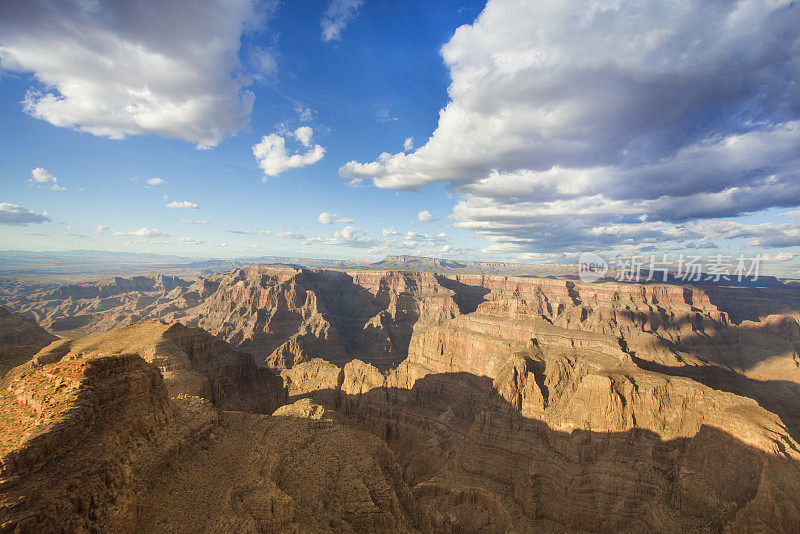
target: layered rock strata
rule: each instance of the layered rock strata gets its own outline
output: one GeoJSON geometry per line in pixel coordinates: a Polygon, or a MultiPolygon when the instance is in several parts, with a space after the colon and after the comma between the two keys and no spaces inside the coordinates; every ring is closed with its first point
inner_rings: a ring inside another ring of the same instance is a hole
{"type": "Polygon", "coordinates": [[[55,336],[46,331],[33,320],[18,313],[12,313],[0,306],[0,378],[10,369],[27,361],[41,348],[56,340],[55,336]]]}
{"type": "Polygon", "coordinates": [[[257,367],[249,354],[234,349],[225,342],[197,327],[186,327],[179,323],[168,323],[157,320],[149,320],[116,329],[100,335],[77,339],[67,339],[58,341],[45,348],[34,357],[34,362],[46,362],[65,357],[78,357],[84,354],[116,354],[127,353],[136,354],[156,366],[163,377],[168,394],[172,397],[183,395],[203,397],[223,410],[239,410],[264,413],[270,413],[284,402],[284,391],[280,378],[265,368],[257,367]]]}

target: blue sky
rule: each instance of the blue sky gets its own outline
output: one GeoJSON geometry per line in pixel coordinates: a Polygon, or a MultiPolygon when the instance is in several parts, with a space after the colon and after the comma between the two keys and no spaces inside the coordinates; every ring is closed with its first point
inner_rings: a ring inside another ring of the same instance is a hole
{"type": "Polygon", "coordinates": [[[774,271],[793,275],[800,243],[800,173],[799,8],[789,2],[739,1],[625,2],[587,7],[577,2],[404,2],[340,0],[309,2],[208,2],[202,9],[190,2],[13,1],[0,5],[0,249],[52,250],[99,249],[215,257],[281,255],[372,259],[391,253],[512,261],[573,261],[584,250],[615,256],[637,253],[763,254],[774,271]]]}

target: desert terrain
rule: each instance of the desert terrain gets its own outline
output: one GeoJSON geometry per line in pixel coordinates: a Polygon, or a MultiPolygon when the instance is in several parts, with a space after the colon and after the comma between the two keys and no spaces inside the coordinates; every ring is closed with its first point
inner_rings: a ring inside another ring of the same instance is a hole
{"type": "Polygon", "coordinates": [[[0,526],[4,532],[794,532],[800,528],[800,291],[796,287],[711,287],[604,280],[588,285],[560,272],[545,277],[381,269],[323,269],[284,265],[251,265],[191,280],[165,275],[125,277],[6,293],[0,317],[3,362],[0,398],[4,415],[0,437],[0,526]]]}

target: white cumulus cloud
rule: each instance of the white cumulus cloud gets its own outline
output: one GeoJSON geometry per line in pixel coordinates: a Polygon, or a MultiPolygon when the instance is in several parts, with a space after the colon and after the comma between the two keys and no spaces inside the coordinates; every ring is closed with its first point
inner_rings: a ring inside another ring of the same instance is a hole
{"type": "Polygon", "coordinates": [[[274,177],[288,170],[315,164],[323,158],[326,149],[319,145],[310,146],[314,130],[310,127],[305,126],[299,128],[293,132],[286,134],[286,136],[275,133],[263,136],[260,142],[253,145],[252,150],[255,157],[265,174],[264,181],[266,181],[266,177],[274,177]],[[286,140],[289,136],[294,137],[308,151],[288,155],[286,147],[286,140]]]}
{"type": "Polygon", "coordinates": [[[318,217],[318,221],[323,224],[333,224],[337,215],[334,213],[326,212],[322,212],[318,217]]]}
{"type": "Polygon", "coordinates": [[[304,244],[309,244],[318,243],[326,245],[333,245],[357,248],[372,248],[380,245],[380,241],[369,237],[366,231],[360,228],[351,225],[347,225],[340,230],[329,235],[316,237],[306,240],[304,244]]]}
{"type": "Polygon", "coordinates": [[[58,179],[47,170],[43,168],[38,167],[31,170],[31,176],[30,181],[41,184],[52,183],[56,182],[58,179]]]}
{"type": "Polygon", "coordinates": [[[211,0],[189,5],[179,0],[145,0],[134,2],[54,1],[5,2],[0,20],[0,68],[9,71],[33,73],[38,82],[24,97],[23,110],[30,115],[59,127],[67,127],[114,139],[149,133],[194,142],[200,149],[217,145],[226,133],[236,131],[247,123],[254,99],[253,93],[245,89],[250,82],[238,57],[241,35],[264,10],[250,0],[211,0]]]}
{"type": "Polygon", "coordinates": [[[417,217],[418,221],[423,222],[430,222],[434,220],[434,216],[432,214],[429,210],[421,210],[417,215],[417,217]]]}
{"type": "Polygon", "coordinates": [[[475,23],[460,27],[441,51],[451,77],[448,103],[440,112],[438,126],[426,143],[411,151],[381,154],[372,162],[351,161],[340,167],[340,175],[348,180],[371,179],[376,186],[408,190],[443,181],[460,198],[453,212],[456,224],[496,242],[518,243],[531,252],[618,246],[637,239],[658,239],[685,234],[690,221],[736,216],[773,207],[800,206],[800,93],[796,87],[800,61],[800,6],[788,0],[694,0],[637,2],[557,0],[489,0],[475,23]]]}
{"type": "Polygon", "coordinates": [[[31,184],[41,188],[51,183],[50,189],[56,191],[65,191],[66,188],[56,183],[57,179],[51,172],[46,169],[39,167],[37,167],[31,170],[31,176],[28,181],[31,184]]]}

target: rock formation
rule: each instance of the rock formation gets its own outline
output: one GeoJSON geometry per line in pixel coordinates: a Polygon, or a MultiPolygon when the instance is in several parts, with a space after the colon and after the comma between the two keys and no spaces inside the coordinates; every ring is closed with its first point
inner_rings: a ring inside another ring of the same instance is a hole
{"type": "Polygon", "coordinates": [[[225,413],[221,427],[208,445],[189,461],[178,462],[153,480],[153,490],[143,501],[136,531],[151,532],[414,532],[415,512],[411,492],[403,482],[401,470],[385,443],[375,436],[334,422],[320,405],[302,400],[281,408],[271,417],[240,413],[225,413]]]}
{"type": "MultiPolygon", "coordinates": [[[[567,357],[545,345],[532,344],[520,350],[506,339],[480,336],[483,349],[491,353],[513,350],[491,377],[455,370],[433,370],[410,358],[396,370],[384,375],[370,365],[352,361],[342,369],[320,360],[303,363],[283,372],[291,398],[310,397],[335,410],[348,423],[385,439],[403,468],[417,506],[436,531],[578,530],[582,531],[627,530],[664,532],[681,531],[759,530],[792,531],[800,527],[800,449],[779,417],[761,408],[754,400],[711,389],[686,378],[675,378],[639,369],[618,346],[615,354],[583,349],[567,357]]],[[[445,357],[425,359],[451,366],[445,347],[445,357]]]]}
{"type": "Polygon", "coordinates": [[[0,378],[10,369],[27,361],[40,349],[58,338],[39,326],[36,322],[17,313],[11,313],[4,308],[0,307],[0,378]]]}
{"type": "Polygon", "coordinates": [[[391,451],[378,437],[334,423],[323,407],[304,400],[282,407],[272,416],[240,412],[218,412],[219,405],[182,393],[171,396],[158,368],[137,354],[66,353],[53,347],[15,370],[1,383],[0,404],[4,417],[0,435],[0,528],[4,532],[32,532],[45,531],[300,532],[313,531],[400,532],[412,530],[416,517],[413,500],[391,451]]]}
{"type": "Polygon", "coordinates": [[[137,505],[149,479],[162,465],[202,438],[216,421],[216,413],[198,398],[170,400],[158,369],[135,354],[69,356],[60,358],[51,353],[47,359],[36,359],[11,371],[1,383],[0,402],[4,416],[0,437],[0,528],[5,532],[37,532],[122,531],[135,521],[137,505]]]}
{"type": "Polygon", "coordinates": [[[44,326],[67,335],[90,335],[145,319],[163,319],[200,327],[255,356],[277,370],[290,367],[295,363],[318,357],[343,364],[356,357],[370,361],[383,368],[391,368],[405,358],[414,325],[443,322],[458,313],[452,292],[439,284],[434,274],[369,271],[348,272],[253,266],[189,284],[170,277],[116,279],[98,284],[67,286],[13,301],[14,306],[36,317],[44,326]]]}
{"type": "Polygon", "coordinates": [[[90,337],[55,342],[2,380],[3,410],[10,415],[2,433],[0,526],[25,530],[53,521],[67,530],[212,531],[321,531],[524,532],[529,531],[800,532],[800,290],[793,288],[734,288],[600,282],[588,285],[566,279],[380,271],[332,271],[256,266],[187,284],[179,281],[115,282],[100,288],[39,294],[13,301],[14,308],[34,314],[46,325],[83,323],[72,331],[89,334],[117,321],[149,320],[90,337]],[[280,370],[280,378],[253,365],[252,354],[280,370]]]}
{"type": "Polygon", "coordinates": [[[223,341],[196,327],[186,327],[179,323],[167,323],[157,320],[149,320],[122,327],[100,335],[77,339],[60,340],[43,349],[34,358],[34,363],[45,362],[62,358],[79,357],[84,354],[136,354],[159,369],[168,393],[172,397],[180,395],[198,396],[206,399],[223,410],[238,410],[263,413],[271,413],[285,401],[281,380],[267,369],[257,367],[250,355],[234,349],[223,341]]]}
{"type": "Polygon", "coordinates": [[[686,531],[749,530],[792,531],[800,527],[800,496],[795,388],[784,392],[761,381],[767,376],[797,385],[794,367],[798,325],[793,316],[765,316],[761,322],[736,324],[696,288],[610,284],[583,285],[556,280],[457,278],[455,299],[465,307],[474,307],[475,294],[485,294],[476,309],[444,323],[415,328],[407,360],[389,374],[355,360],[342,369],[318,359],[282,372],[291,399],[309,396],[339,412],[349,423],[385,438],[403,467],[418,506],[434,526],[454,530],[611,530],[686,531]],[[715,390],[702,384],[702,376],[718,373],[740,377],[740,382],[718,378],[715,390]]]}

